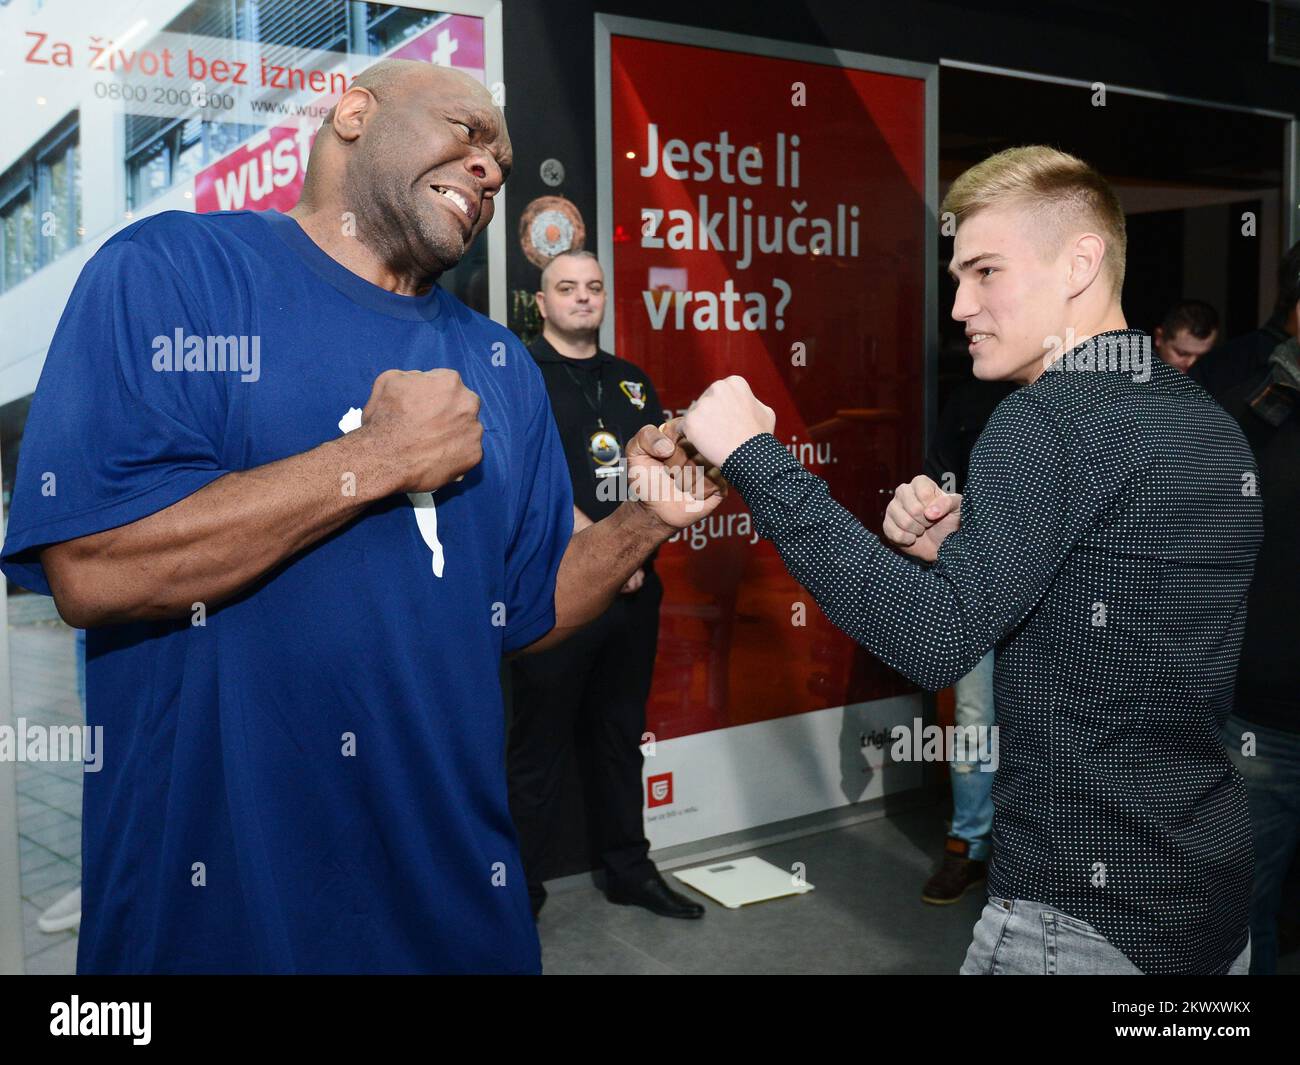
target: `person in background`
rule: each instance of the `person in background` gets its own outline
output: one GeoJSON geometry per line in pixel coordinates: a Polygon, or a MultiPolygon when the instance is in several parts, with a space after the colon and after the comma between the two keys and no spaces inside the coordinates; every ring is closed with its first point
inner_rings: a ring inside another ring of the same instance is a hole
{"type": "Polygon", "coordinates": [[[1157,353],[1167,364],[1186,373],[1207,353],[1216,345],[1219,334],[1219,316],[1213,307],[1200,300],[1190,299],[1181,301],[1171,307],[1153,333],[1153,345],[1157,353]]]}
{"type": "MultiPolygon", "coordinates": [[[[992,791],[994,772],[981,769],[980,763],[956,749],[949,767],[953,801],[953,814],[942,863],[922,888],[922,901],[941,906],[957,902],[968,890],[985,881],[990,854],[993,817],[992,791]]],[[[967,377],[956,388],[940,414],[935,444],[926,458],[925,472],[937,483],[956,492],[964,491],[970,452],[997,404],[1014,390],[1013,385],[967,377]]],[[[992,650],[965,676],[955,683],[955,723],[958,728],[986,730],[995,724],[992,650]]]]}
{"type": "Polygon", "coordinates": [[[1223,736],[1228,752],[1246,781],[1256,862],[1251,908],[1252,974],[1275,974],[1279,947],[1278,921],[1287,893],[1284,885],[1300,838],[1300,657],[1296,653],[1298,631],[1294,616],[1300,597],[1300,344],[1295,333],[1300,306],[1300,247],[1299,243],[1285,256],[1279,302],[1271,319],[1260,330],[1224,347],[1237,349],[1211,378],[1213,397],[1237,420],[1256,457],[1259,485],[1243,484],[1242,492],[1259,492],[1263,501],[1264,537],[1249,594],[1233,711],[1224,725],[1223,736]],[[1268,347],[1262,366],[1257,358],[1268,347]]]}
{"type": "MultiPolygon", "coordinates": [[[[656,653],[662,585],[653,568],[653,555],[625,583],[612,605],[595,621],[555,650],[515,660],[512,667],[513,714],[508,751],[509,795],[534,917],[547,899],[541,876],[553,844],[557,798],[568,768],[579,722],[592,736],[595,832],[610,902],[641,906],[664,917],[703,917],[704,907],[670,888],[649,858],[642,813],[642,751],[645,715],[656,653]]],[[[616,509],[624,445],[645,423],[661,424],[665,417],[653,384],[642,369],[598,348],[598,335],[605,309],[604,275],[597,258],[588,251],[557,255],[544,269],[536,301],[545,324],[542,336],[529,348],[544,378],[572,481],[575,531],[601,520],[616,509]]]]}
{"type": "Polygon", "coordinates": [[[1212,395],[1218,396],[1244,381],[1258,379],[1259,374],[1264,371],[1274,350],[1289,337],[1296,337],[1299,326],[1296,307],[1300,304],[1300,242],[1296,242],[1284,255],[1279,265],[1277,281],[1277,297],[1273,312],[1259,328],[1221,345],[1197,362],[1189,375],[1212,395]]]}

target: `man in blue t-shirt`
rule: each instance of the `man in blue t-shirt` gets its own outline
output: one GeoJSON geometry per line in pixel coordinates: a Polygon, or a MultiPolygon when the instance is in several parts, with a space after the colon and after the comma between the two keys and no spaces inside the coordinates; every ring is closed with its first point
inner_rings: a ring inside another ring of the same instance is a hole
{"type": "Polygon", "coordinates": [[[484,89],[463,74],[425,64],[385,61],[361,74],[327,117],[314,144],[302,199],[290,213],[159,214],[121,230],[85,266],[53,339],[26,426],[2,564],[12,581],[52,596],[68,623],[88,628],[87,720],[104,729],[104,769],[85,777],[80,972],[538,972],[540,954],[507,803],[499,664],[502,655],[547,647],[600,613],[655,546],[711,510],[719,497],[677,450],[651,426],[630,447],[628,479],[644,498],[571,538],[572,499],[565,461],[537,366],[511,333],[463,306],[435,283],[489,222],[512,156],[503,118],[484,89]]]}

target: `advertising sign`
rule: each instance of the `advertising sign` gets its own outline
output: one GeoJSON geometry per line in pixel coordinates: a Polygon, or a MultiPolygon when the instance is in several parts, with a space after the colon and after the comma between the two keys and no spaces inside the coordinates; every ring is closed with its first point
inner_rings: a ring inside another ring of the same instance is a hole
{"type": "MultiPolygon", "coordinates": [[[[878,530],[893,487],[921,470],[927,345],[927,84],[924,68],[901,73],[849,65],[854,57],[754,54],[735,39],[711,48],[705,32],[667,41],[671,28],[622,33],[611,19],[605,62],[610,96],[602,160],[602,246],[612,271],[614,312],[605,340],[615,353],[644,367],[671,412],[681,413],[712,380],[739,373],[777,414],[777,436],[867,527],[878,530]]],[[[872,708],[847,727],[845,713],[809,717],[804,728],[807,758],[822,750],[827,776],[838,782],[840,741],[857,753],[854,774],[870,779],[879,729],[895,718],[909,722],[919,705],[911,685],[830,626],[808,593],[790,578],[772,544],[759,540],[744,502],[735,493],[720,510],[665,545],[656,563],[666,586],[657,668],[646,723],[658,749],[645,768],[648,780],[673,767],[658,757],[686,738],[735,747],[736,729],[845,707],[872,708]],[[811,739],[809,732],[828,727],[844,735],[811,739]]],[[[679,753],[672,795],[697,813],[705,791],[715,816],[708,834],[740,826],[739,797],[713,772],[689,782],[679,753]]],[[[767,732],[747,733],[746,748],[761,758],[780,757],[767,732]]],[[[663,798],[650,789],[647,821],[653,830],[663,798]]],[[[676,840],[679,832],[657,832],[655,845],[676,840]]],[[[843,802],[865,794],[850,782],[843,802]]]]}

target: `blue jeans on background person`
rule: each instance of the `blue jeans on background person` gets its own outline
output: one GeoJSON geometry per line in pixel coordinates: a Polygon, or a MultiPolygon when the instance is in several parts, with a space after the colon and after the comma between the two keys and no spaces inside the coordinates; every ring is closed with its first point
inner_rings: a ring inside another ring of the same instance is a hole
{"type": "Polygon", "coordinates": [[[1221,733],[1228,753],[1246,783],[1256,862],[1250,919],[1253,948],[1252,975],[1270,975],[1276,972],[1278,945],[1277,919],[1285,881],[1300,836],[1300,734],[1264,727],[1230,714],[1221,733]],[[1243,732],[1255,735],[1254,755],[1243,754],[1243,732]]]}
{"type": "MultiPolygon", "coordinates": [[[[988,861],[991,851],[991,836],[993,816],[992,791],[994,772],[981,770],[979,763],[971,760],[975,752],[971,750],[965,762],[956,758],[950,763],[950,775],[953,798],[953,813],[950,835],[969,844],[968,858],[978,861],[988,861]]],[[[955,683],[955,723],[957,727],[974,726],[992,727],[996,723],[993,685],[994,651],[989,651],[972,670],[955,683]]]]}
{"type": "MultiPolygon", "coordinates": [[[[1142,975],[1141,970],[1089,923],[1039,902],[1026,900],[1005,900],[991,895],[974,930],[972,941],[960,971],[960,975],[1142,975]]],[[[1246,975],[1250,967],[1251,944],[1250,940],[1233,962],[1226,975],[1246,975]]]]}

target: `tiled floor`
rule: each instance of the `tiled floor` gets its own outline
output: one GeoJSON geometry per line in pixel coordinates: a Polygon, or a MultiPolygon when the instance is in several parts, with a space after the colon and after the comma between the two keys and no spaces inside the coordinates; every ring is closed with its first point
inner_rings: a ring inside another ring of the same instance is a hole
{"type": "MultiPolygon", "coordinates": [[[[25,965],[27,973],[68,974],[75,972],[77,933],[43,934],[36,926],[37,918],[47,907],[81,883],[81,763],[20,762],[17,767],[21,891],[24,928],[25,965]]],[[[79,726],[84,723],[76,690],[74,631],[58,621],[10,625],[10,657],[15,718],[26,718],[30,724],[79,726]]]]}
{"type": "Polygon", "coordinates": [[[549,974],[778,974],[955,973],[963,959],[984,899],[976,888],[954,905],[939,907],[923,904],[918,895],[942,846],[945,828],[941,811],[926,808],[743,852],[757,855],[785,870],[801,862],[813,892],[729,910],[687,889],[666,872],[670,885],[707,905],[704,918],[694,921],[663,919],[638,908],[611,905],[589,884],[550,895],[539,920],[544,971],[549,974]]]}

